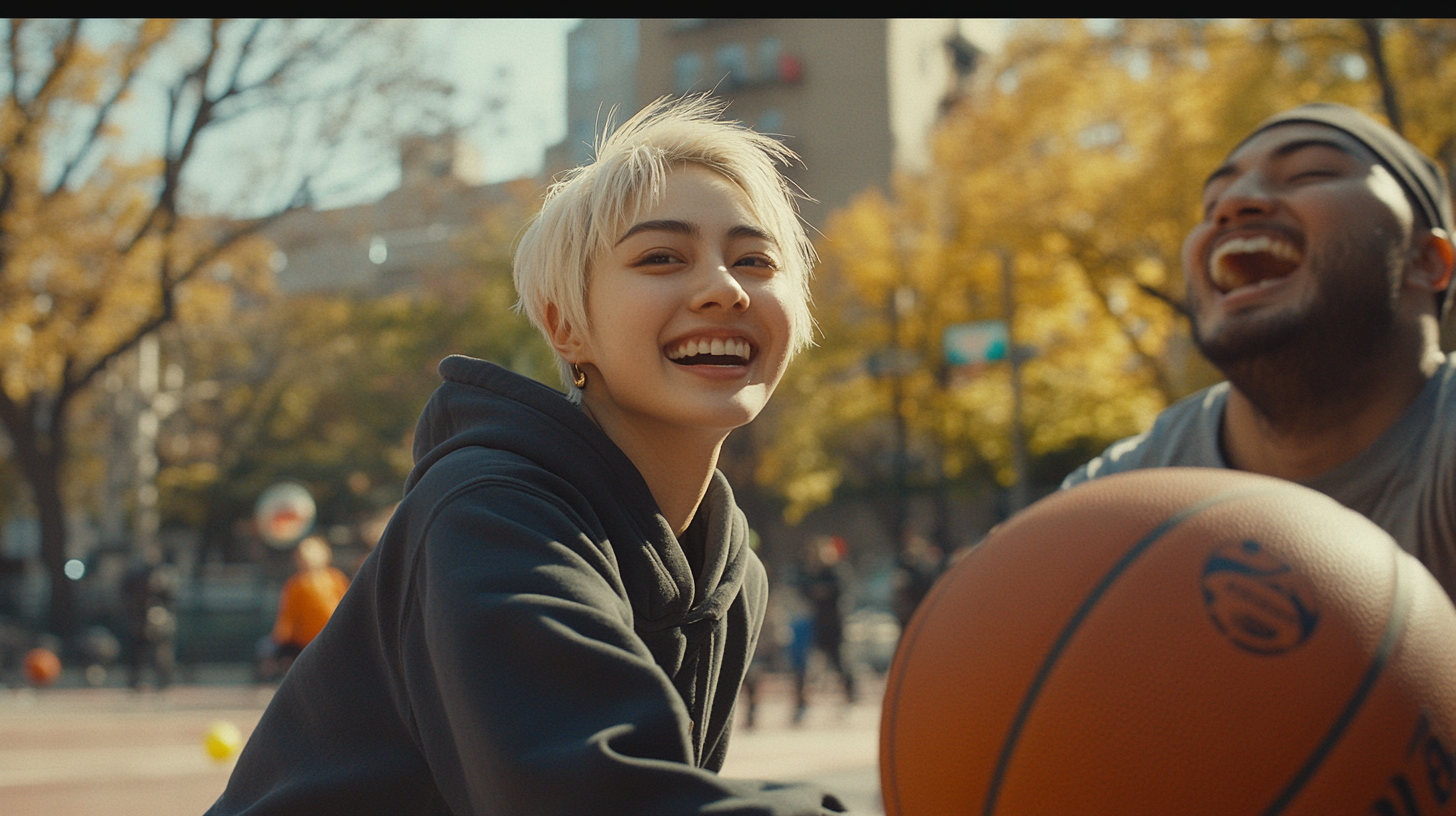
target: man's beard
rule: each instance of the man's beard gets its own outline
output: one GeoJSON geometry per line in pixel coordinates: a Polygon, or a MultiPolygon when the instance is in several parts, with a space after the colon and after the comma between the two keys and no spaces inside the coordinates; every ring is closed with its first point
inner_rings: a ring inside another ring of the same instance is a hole
{"type": "Polygon", "coordinates": [[[1263,317],[1249,317],[1225,326],[1215,336],[1207,337],[1194,320],[1194,340],[1202,352],[1272,422],[1295,429],[1335,417],[1341,404],[1361,393],[1371,365],[1390,342],[1396,318],[1400,276],[1391,272],[1402,268],[1403,252],[1397,243],[1380,236],[1368,236],[1362,246],[1348,239],[1309,259],[1318,287],[1314,300],[1302,309],[1291,309],[1263,317]]]}

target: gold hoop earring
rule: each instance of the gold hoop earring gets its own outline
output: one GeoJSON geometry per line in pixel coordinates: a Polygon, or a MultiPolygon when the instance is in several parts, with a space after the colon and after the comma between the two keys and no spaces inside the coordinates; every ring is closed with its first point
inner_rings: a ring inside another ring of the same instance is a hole
{"type": "Polygon", "coordinates": [[[575,363],[571,363],[570,366],[573,383],[577,389],[583,389],[587,383],[587,376],[575,363]]]}

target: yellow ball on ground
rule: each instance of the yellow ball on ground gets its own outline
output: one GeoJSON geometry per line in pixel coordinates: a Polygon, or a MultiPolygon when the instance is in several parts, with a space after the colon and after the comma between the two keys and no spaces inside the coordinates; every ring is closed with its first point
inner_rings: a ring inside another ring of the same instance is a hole
{"type": "Polygon", "coordinates": [[[229,721],[218,721],[211,724],[205,733],[203,742],[204,748],[211,758],[220,762],[232,758],[239,750],[243,742],[242,734],[238,727],[229,721]]]}

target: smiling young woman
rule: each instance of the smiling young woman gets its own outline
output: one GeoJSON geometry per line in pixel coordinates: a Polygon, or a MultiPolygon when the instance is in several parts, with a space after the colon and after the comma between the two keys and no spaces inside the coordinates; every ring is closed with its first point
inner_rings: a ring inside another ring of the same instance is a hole
{"type": "Polygon", "coordinates": [[[765,405],[788,363],[791,335],[791,301],[800,296],[783,271],[777,242],[758,222],[743,191],[720,173],[690,163],[668,172],[660,199],[644,208],[618,241],[594,258],[587,297],[587,326],[575,327],[548,310],[550,337],[558,355],[585,374],[581,406],[638,467],[671,527],[679,535],[687,527],[712,475],[721,443],[729,431],[752,420],[765,405]]]}
{"type": "Polygon", "coordinates": [[[599,144],[597,159],[554,186],[518,248],[514,274],[523,309],[555,349],[568,396],[482,361],[450,356],[439,367],[445,380],[420,419],[405,499],[327,627],[300,655],[245,749],[215,813],[548,814],[614,813],[819,814],[843,809],[835,798],[810,787],[720,778],[736,697],[764,616],[767,584],[731,490],[715,466],[723,438],[762,410],[793,354],[810,340],[807,279],[814,257],[778,165],[794,158],[780,143],[719,119],[720,104],[701,98],[655,103],[599,144]]]}

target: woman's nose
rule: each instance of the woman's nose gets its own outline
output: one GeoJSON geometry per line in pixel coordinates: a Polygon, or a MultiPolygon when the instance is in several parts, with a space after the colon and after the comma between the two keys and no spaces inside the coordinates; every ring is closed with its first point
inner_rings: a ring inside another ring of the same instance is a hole
{"type": "Polygon", "coordinates": [[[706,276],[694,301],[694,309],[704,309],[717,307],[742,311],[748,307],[750,300],[748,294],[737,277],[722,261],[715,261],[708,264],[705,270],[706,276]]]}

